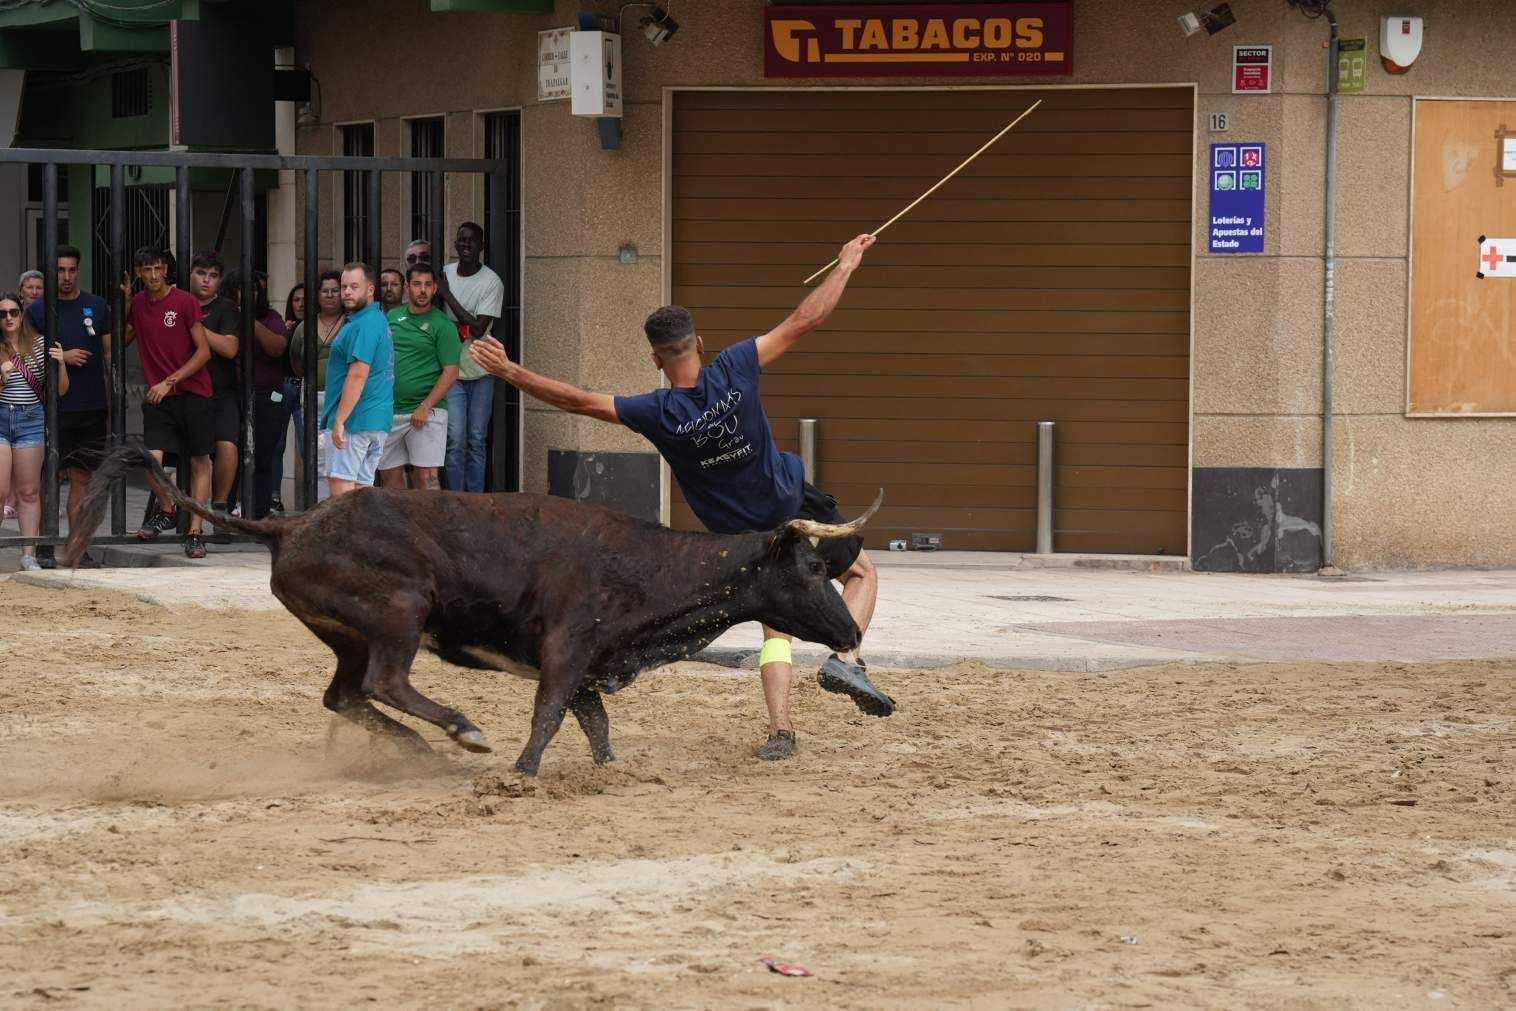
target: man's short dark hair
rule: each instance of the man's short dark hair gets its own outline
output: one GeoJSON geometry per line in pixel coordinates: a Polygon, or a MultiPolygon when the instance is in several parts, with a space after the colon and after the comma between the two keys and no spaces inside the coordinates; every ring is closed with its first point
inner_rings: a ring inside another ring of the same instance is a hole
{"type": "Polygon", "coordinates": [[[406,275],[397,268],[391,267],[384,268],[379,271],[379,277],[382,279],[385,274],[393,274],[404,279],[406,275]]]}
{"type": "Polygon", "coordinates": [[[225,275],[226,271],[224,263],[217,252],[213,250],[203,250],[196,253],[191,262],[191,270],[198,269],[214,269],[220,274],[225,275]]]}
{"type": "Polygon", "coordinates": [[[334,269],[329,269],[324,271],[319,275],[318,282],[318,288],[327,281],[337,281],[340,286],[341,278],[341,271],[334,269]]]}
{"type": "Polygon", "coordinates": [[[656,348],[673,348],[694,335],[693,320],[688,310],[678,305],[666,305],[654,311],[647,319],[644,325],[645,334],[652,345],[656,348]]]}
{"type": "Polygon", "coordinates": [[[376,283],[376,277],[373,268],[365,262],[359,261],[346,263],[342,269],[342,273],[353,271],[360,271],[364,274],[366,281],[370,284],[376,283]]]}
{"type": "Polygon", "coordinates": [[[77,247],[65,244],[57,247],[57,260],[72,259],[76,261],[76,265],[82,261],[82,253],[77,247]]]}
{"type": "Polygon", "coordinates": [[[405,277],[408,282],[418,276],[423,275],[432,277],[435,282],[436,276],[436,271],[428,262],[420,262],[411,266],[405,273],[405,277]]]}
{"type": "Polygon", "coordinates": [[[168,260],[165,251],[157,246],[146,245],[137,249],[134,255],[133,262],[134,268],[161,263],[167,266],[168,260]]]}
{"type": "Polygon", "coordinates": [[[467,229],[472,230],[475,234],[481,246],[484,244],[485,235],[482,227],[478,224],[472,221],[465,221],[459,225],[457,230],[460,231],[467,229]]]}

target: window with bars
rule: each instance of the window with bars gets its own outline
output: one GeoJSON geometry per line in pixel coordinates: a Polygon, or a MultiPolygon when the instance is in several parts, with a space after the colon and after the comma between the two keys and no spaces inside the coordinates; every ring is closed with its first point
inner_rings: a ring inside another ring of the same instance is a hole
{"type": "Polygon", "coordinates": [[[151,85],[147,67],[120,71],[113,74],[111,87],[112,117],[117,119],[143,116],[149,113],[151,105],[151,85]]]}
{"type": "MultiPolygon", "coordinates": [[[[342,212],[343,256],[345,263],[364,260],[369,248],[370,230],[368,204],[369,170],[343,172],[343,195],[342,212]]],[[[364,123],[341,126],[342,155],[354,157],[374,157],[374,123],[364,123]]]]}
{"type": "MultiPolygon", "coordinates": [[[[436,216],[442,213],[442,209],[432,207],[433,172],[412,172],[410,176],[410,240],[421,239],[430,242],[436,216]]],[[[439,158],[444,156],[444,120],[440,117],[410,120],[410,156],[421,158],[439,158]]]]}

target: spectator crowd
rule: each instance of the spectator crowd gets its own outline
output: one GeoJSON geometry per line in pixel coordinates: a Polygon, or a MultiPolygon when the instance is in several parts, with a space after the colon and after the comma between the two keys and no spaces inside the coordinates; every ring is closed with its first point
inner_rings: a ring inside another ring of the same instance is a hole
{"type": "MultiPolygon", "coordinates": [[[[141,401],[143,444],[161,464],[187,471],[190,496],[218,510],[258,518],[281,512],[283,461],[291,426],[303,433],[303,384],[316,383],[318,501],[368,485],[482,492],[494,381],[467,354],[470,343],[490,333],[502,310],[504,283],[483,261],[484,232],[467,221],[456,229],[455,260],[435,268],[429,243],[417,240],[406,248],[404,269],[355,262],[321,273],[313,304],[301,283],[287,293],[282,314],[271,307],[266,274],[227,269],[216,251],[199,252],[176,287],[171,254],[149,246],[135,252],[131,279],[123,273],[123,347],[137,345],[145,386],[141,401]],[[243,396],[242,314],[249,301],[253,322],[251,418],[243,396]],[[251,434],[253,488],[243,488],[243,446],[251,434]],[[307,341],[316,343],[316,372],[305,375],[307,341]]],[[[24,537],[40,536],[44,446],[44,371],[49,361],[57,371],[58,421],[55,433],[71,522],[107,443],[111,410],[110,359],[113,326],[110,302],[79,287],[79,250],[58,247],[56,335],[47,333],[42,273],[30,270],[19,279],[17,293],[0,294],[0,494],[24,537]]],[[[150,503],[136,538],[152,542],[181,527],[171,501],[161,496],[150,503]]],[[[188,558],[205,558],[208,543],[226,539],[190,515],[182,544],[188,558]]],[[[23,547],[22,569],[52,567],[52,549],[23,547]]]]}

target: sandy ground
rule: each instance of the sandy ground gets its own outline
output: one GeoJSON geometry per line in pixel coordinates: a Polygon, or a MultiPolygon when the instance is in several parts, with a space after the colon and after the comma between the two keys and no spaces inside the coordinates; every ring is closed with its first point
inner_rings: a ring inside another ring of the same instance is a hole
{"type": "Polygon", "coordinates": [[[1174,666],[1080,675],[960,667],[879,674],[902,707],[896,718],[874,721],[807,682],[796,691],[802,755],[774,766],[751,760],[762,708],[755,675],[693,664],[654,672],[608,702],[620,762],[597,770],[571,721],[548,751],[537,782],[507,772],[526,731],[530,685],[420,661],[417,685],[471,715],[501,750],[469,756],[437,738],[440,761],[424,768],[332,721],[319,704],[332,658],[287,615],[160,608],[103,592],[8,585],[0,700],[0,1005],[12,1007],[718,1007],[1516,1007],[1516,683],[1510,663],[1174,666]],[[810,968],[812,979],[782,978],[758,963],[765,954],[810,968]]]}

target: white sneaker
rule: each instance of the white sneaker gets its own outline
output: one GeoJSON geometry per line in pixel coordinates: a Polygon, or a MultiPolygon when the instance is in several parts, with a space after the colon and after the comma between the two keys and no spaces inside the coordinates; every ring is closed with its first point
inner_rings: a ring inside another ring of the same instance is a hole
{"type": "Polygon", "coordinates": [[[21,571],[41,571],[41,566],[37,559],[33,556],[22,555],[21,560],[21,571]]]}

